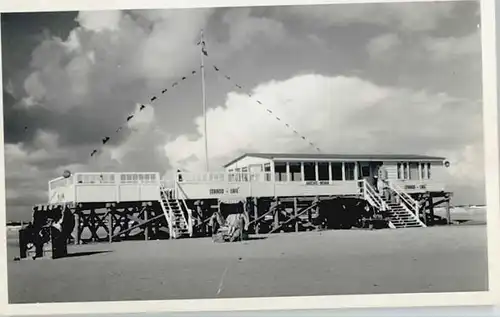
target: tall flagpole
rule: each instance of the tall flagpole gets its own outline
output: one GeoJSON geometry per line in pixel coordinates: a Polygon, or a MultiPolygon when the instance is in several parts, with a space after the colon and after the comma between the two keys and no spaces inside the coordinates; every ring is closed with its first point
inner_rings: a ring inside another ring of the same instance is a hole
{"type": "Polygon", "coordinates": [[[203,113],[204,125],[204,131],[205,153],[206,171],[208,174],[209,170],[208,147],[207,121],[206,110],[206,101],[205,78],[204,64],[205,46],[203,30],[203,28],[201,31],[201,36],[200,40],[201,48],[200,52],[201,60],[201,70],[202,92],[203,113]]]}

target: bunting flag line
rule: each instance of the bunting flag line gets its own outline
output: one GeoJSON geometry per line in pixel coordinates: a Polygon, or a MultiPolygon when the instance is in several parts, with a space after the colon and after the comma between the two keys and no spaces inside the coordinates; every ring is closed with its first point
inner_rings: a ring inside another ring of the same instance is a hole
{"type": "MultiPolygon", "coordinates": [[[[176,81],[171,85],[171,89],[179,85],[179,81],[184,82],[189,78],[194,76],[197,74],[197,70],[192,70],[188,76],[181,76],[180,80],[176,81]]],[[[119,126],[115,131],[116,134],[123,130],[127,123],[134,119],[137,113],[132,113],[127,116],[126,119],[125,125],[119,126]]],[[[149,101],[152,107],[159,99],[158,95],[154,95],[150,97],[149,101]]],[[[106,145],[110,141],[112,137],[108,135],[102,138],[102,146],[106,145]]],[[[96,156],[99,152],[100,149],[94,148],[90,155],[92,157],[96,156]]],[[[140,104],[138,112],[141,112],[148,106],[144,104],[140,104]]],[[[161,90],[161,94],[163,95],[169,91],[167,87],[161,90]]],[[[204,46],[203,49],[204,51],[204,46]]]]}
{"type": "MultiPolygon", "coordinates": [[[[305,136],[300,134],[293,128],[280,117],[276,115],[273,111],[266,106],[265,109],[268,113],[270,115],[275,118],[278,122],[284,123],[285,127],[293,132],[293,133],[298,135],[301,139],[305,141],[318,152],[321,152],[320,148],[314,143],[305,136]]],[[[243,86],[240,85],[232,80],[231,77],[226,74],[223,74],[220,67],[216,66],[217,65],[212,65],[214,70],[217,74],[221,75],[228,81],[233,85],[240,90],[243,90],[243,86]]],[[[253,99],[257,104],[262,105],[264,104],[259,100],[255,99],[254,99],[251,93],[247,93],[248,97],[253,99]]]]}

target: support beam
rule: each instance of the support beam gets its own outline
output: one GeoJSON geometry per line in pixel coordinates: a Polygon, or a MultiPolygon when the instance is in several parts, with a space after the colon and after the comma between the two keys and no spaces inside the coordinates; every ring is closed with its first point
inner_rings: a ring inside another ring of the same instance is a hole
{"type": "MultiPolygon", "coordinates": [[[[254,217],[254,221],[258,219],[259,215],[258,214],[258,201],[257,197],[254,197],[253,200],[254,217]]],[[[254,228],[255,234],[259,234],[259,224],[256,222],[254,226],[254,228]]]]}
{"type": "Polygon", "coordinates": [[[146,241],[149,240],[149,226],[150,228],[148,221],[149,208],[147,207],[145,207],[144,214],[144,221],[146,224],[144,228],[144,237],[146,241]]]}
{"type": "Polygon", "coordinates": [[[288,162],[286,162],[286,181],[289,182],[291,181],[290,167],[290,163],[288,162]]]}
{"type": "Polygon", "coordinates": [[[330,184],[333,180],[332,169],[332,163],[330,162],[328,162],[328,168],[329,182],[330,184]]]}
{"type": "Polygon", "coordinates": [[[280,203],[279,199],[276,200],[277,204],[277,205],[274,212],[274,228],[278,228],[279,226],[279,207],[280,209],[279,205],[280,203]]]}
{"type": "Polygon", "coordinates": [[[429,217],[426,215],[424,224],[425,223],[427,225],[433,225],[434,219],[434,208],[433,199],[431,195],[429,195],[428,200],[429,217]],[[430,223],[428,223],[427,219],[429,218],[430,219],[430,223]]]}
{"type": "Polygon", "coordinates": [[[451,225],[451,220],[450,203],[450,198],[448,198],[447,202],[446,200],[446,205],[445,209],[446,208],[447,224],[450,225],[451,225]]]}
{"type": "Polygon", "coordinates": [[[113,207],[109,207],[111,208],[108,208],[108,237],[109,243],[112,243],[113,229],[113,207]]]}
{"type": "MultiPolygon", "coordinates": [[[[298,205],[298,201],[296,196],[294,199],[294,208],[293,206],[294,211],[294,215],[295,219],[297,219],[298,205]]],[[[295,232],[299,232],[299,223],[297,220],[295,223],[295,232]]]]}
{"type": "Polygon", "coordinates": [[[315,181],[318,182],[319,180],[319,167],[318,162],[315,162],[315,181]]]}
{"type": "Polygon", "coordinates": [[[305,175],[304,168],[304,164],[302,161],[300,164],[301,180],[301,181],[305,181],[305,175]]]}

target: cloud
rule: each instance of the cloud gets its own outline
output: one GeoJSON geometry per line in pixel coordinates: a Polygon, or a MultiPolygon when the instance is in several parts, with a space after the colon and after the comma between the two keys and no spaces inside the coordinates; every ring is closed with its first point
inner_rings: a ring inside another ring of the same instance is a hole
{"type": "Polygon", "coordinates": [[[80,12],[76,19],[79,24],[84,28],[91,31],[100,32],[107,30],[112,31],[118,31],[121,19],[122,13],[121,11],[105,10],[100,11],[86,11],[80,12]]]}
{"type": "Polygon", "coordinates": [[[371,58],[376,59],[391,59],[391,58],[399,48],[402,43],[400,39],[397,34],[384,34],[371,39],[367,45],[367,50],[371,58]]]}
{"type": "Polygon", "coordinates": [[[430,37],[425,39],[423,43],[425,50],[429,53],[432,60],[438,62],[450,61],[450,60],[472,56],[479,56],[481,52],[481,47],[480,32],[478,31],[462,37],[430,37]]]}
{"type": "MultiPolygon", "coordinates": [[[[332,77],[311,74],[298,76],[282,81],[272,81],[253,88],[254,99],[262,101],[262,106],[246,96],[234,92],[229,94],[224,104],[207,112],[209,154],[212,168],[220,167],[225,162],[244,152],[315,152],[307,143],[283,125],[287,122],[300,133],[317,144],[324,153],[386,153],[445,154],[452,161],[454,168],[450,170],[449,179],[453,185],[473,185],[480,187],[483,177],[477,168],[482,160],[482,132],[481,105],[472,101],[454,98],[445,94],[430,94],[426,92],[392,87],[382,87],[359,78],[338,76],[332,77]],[[279,121],[265,111],[267,107],[284,121],[279,121]],[[473,179],[469,174],[477,175],[473,179]]],[[[203,171],[204,164],[203,125],[200,117],[195,122],[199,136],[193,139],[183,134],[165,145],[165,154],[175,167],[193,171],[203,171]]],[[[480,195],[479,190],[474,193],[480,195]]]]}
{"type": "Polygon", "coordinates": [[[331,10],[325,5],[299,6],[293,6],[284,11],[296,17],[301,17],[307,23],[322,23],[325,27],[346,25],[352,23],[357,23],[368,24],[387,27],[392,26],[408,31],[428,31],[437,28],[442,19],[450,17],[453,13],[453,9],[458,5],[453,2],[447,2],[421,3],[416,2],[412,3],[385,4],[345,4],[336,6],[336,10],[331,10]]]}
{"type": "Polygon", "coordinates": [[[250,45],[254,45],[256,40],[264,38],[271,43],[276,43],[285,39],[287,33],[283,24],[279,21],[265,17],[259,17],[251,15],[252,10],[249,8],[243,8],[239,10],[228,10],[221,20],[229,26],[229,44],[233,50],[243,49],[250,45]]]}

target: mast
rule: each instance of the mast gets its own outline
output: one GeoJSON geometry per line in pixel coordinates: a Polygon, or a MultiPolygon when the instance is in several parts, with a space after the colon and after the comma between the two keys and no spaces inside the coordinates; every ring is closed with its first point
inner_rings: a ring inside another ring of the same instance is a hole
{"type": "Polygon", "coordinates": [[[201,58],[201,71],[202,93],[203,114],[204,126],[204,137],[205,155],[206,171],[208,174],[209,170],[208,147],[207,121],[206,110],[206,98],[205,77],[204,64],[205,46],[203,30],[202,28],[201,32],[201,36],[200,40],[201,46],[200,54],[201,58]]]}

